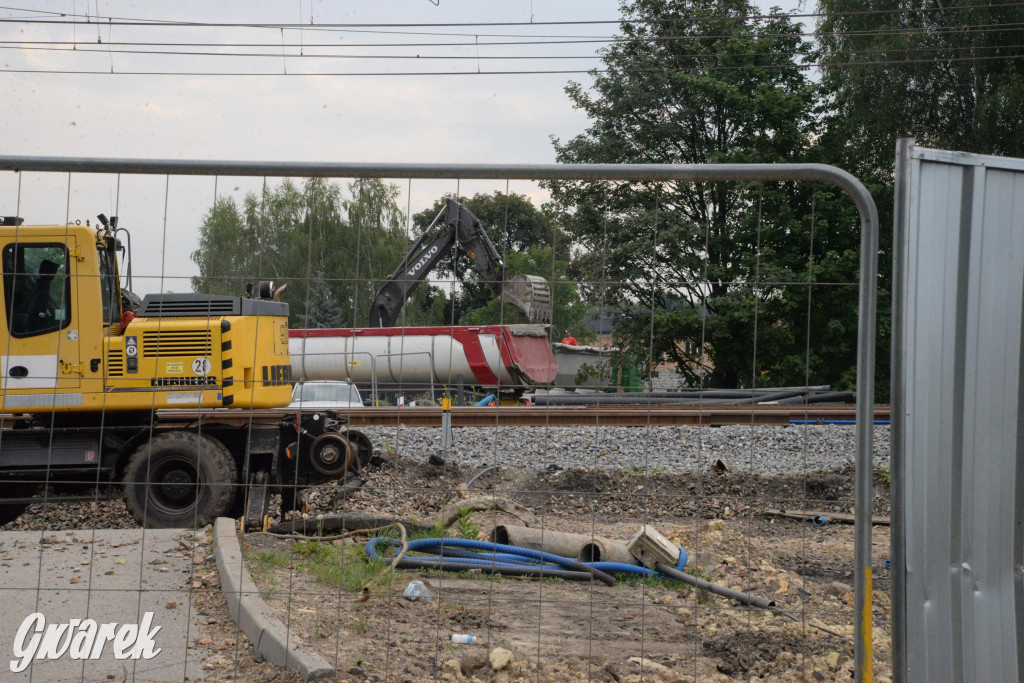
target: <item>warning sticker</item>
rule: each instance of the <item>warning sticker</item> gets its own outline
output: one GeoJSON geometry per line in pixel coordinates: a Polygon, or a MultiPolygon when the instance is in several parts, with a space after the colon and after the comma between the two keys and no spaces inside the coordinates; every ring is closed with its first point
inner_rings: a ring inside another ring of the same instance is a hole
{"type": "Polygon", "coordinates": [[[165,367],[166,374],[183,374],[184,370],[184,365],[182,361],[177,361],[173,362],[166,362],[165,367]]]}
{"type": "Polygon", "coordinates": [[[167,394],[167,404],[199,404],[202,398],[201,392],[175,392],[167,394]]]}

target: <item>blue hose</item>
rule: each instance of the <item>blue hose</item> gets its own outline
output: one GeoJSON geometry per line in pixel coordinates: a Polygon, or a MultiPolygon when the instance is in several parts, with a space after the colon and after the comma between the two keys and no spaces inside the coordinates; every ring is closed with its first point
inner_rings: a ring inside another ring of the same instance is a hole
{"type": "MultiPolygon", "coordinates": [[[[573,559],[527,548],[468,539],[446,538],[427,538],[408,542],[407,553],[434,553],[426,556],[405,556],[397,567],[416,568],[434,568],[452,570],[484,569],[498,573],[530,574],[584,580],[606,576],[610,573],[627,573],[645,576],[663,576],[658,572],[641,566],[622,563],[608,562],[581,563],[573,559]],[[579,571],[588,568],[589,572],[579,571]]],[[[400,542],[388,537],[375,537],[366,542],[365,553],[372,559],[390,560],[400,542]],[[390,546],[388,556],[384,557],[376,550],[380,542],[390,546]]],[[[681,572],[687,563],[688,556],[686,551],[680,547],[680,556],[675,568],[681,572]]]]}

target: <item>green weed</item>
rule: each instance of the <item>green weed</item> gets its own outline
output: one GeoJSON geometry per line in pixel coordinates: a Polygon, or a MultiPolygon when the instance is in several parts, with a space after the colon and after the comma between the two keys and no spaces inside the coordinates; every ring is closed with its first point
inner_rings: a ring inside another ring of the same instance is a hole
{"type": "Polygon", "coordinates": [[[465,539],[476,540],[480,540],[482,535],[480,528],[474,523],[470,515],[472,511],[468,508],[461,507],[457,509],[458,514],[458,518],[456,522],[456,528],[460,536],[465,539]]]}

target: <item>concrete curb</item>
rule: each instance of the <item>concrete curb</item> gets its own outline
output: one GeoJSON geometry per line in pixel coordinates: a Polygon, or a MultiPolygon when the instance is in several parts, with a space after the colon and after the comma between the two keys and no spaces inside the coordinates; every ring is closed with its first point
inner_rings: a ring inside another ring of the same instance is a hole
{"type": "Polygon", "coordinates": [[[221,581],[221,591],[227,602],[230,615],[254,644],[257,655],[274,664],[299,672],[305,681],[337,677],[336,670],[325,660],[314,652],[302,649],[302,641],[293,633],[289,633],[285,626],[275,618],[269,606],[263,601],[251,576],[245,567],[234,519],[221,517],[216,520],[214,527],[216,561],[221,581]]]}

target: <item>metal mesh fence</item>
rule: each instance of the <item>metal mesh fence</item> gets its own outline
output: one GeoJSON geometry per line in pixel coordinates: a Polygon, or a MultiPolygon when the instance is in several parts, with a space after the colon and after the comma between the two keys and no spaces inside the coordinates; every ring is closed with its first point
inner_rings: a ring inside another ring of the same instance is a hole
{"type": "Polygon", "coordinates": [[[1,643],[12,662],[3,680],[286,680],[314,676],[340,680],[829,680],[890,672],[887,587],[887,425],[872,404],[876,219],[867,191],[843,171],[815,165],[610,166],[288,165],[7,158],[0,184],[7,219],[0,234],[6,323],[0,440],[0,586],[11,607],[1,643]],[[683,185],[729,216],[698,219],[677,201],[683,185]],[[464,231],[448,198],[474,209],[485,240],[464,231]],[[646,570],[631,550],[659,545],[666,556],[646,570]],[[522,274],[542,279],[516,298],[503,295],[522,274]],[[631,545],[643,526],[652,540],[631,545]]]}

